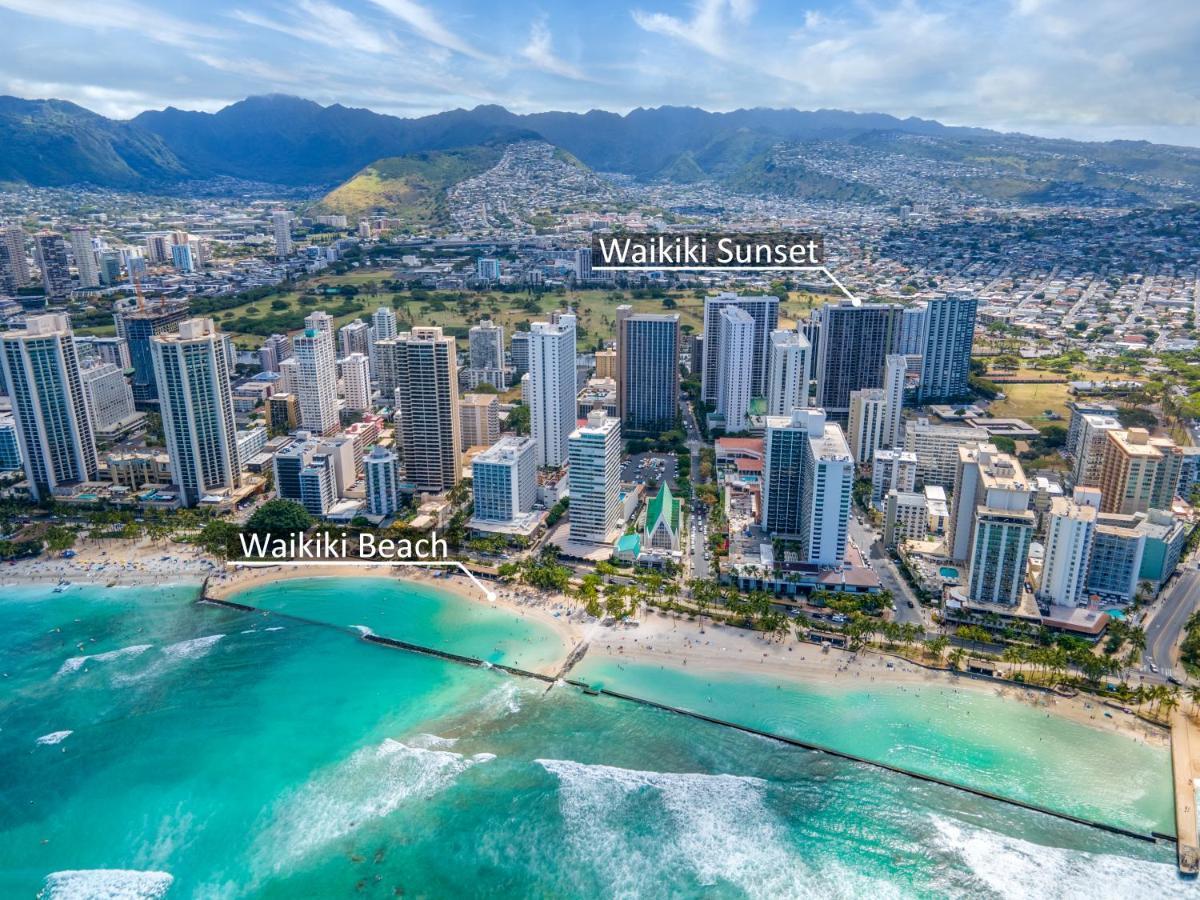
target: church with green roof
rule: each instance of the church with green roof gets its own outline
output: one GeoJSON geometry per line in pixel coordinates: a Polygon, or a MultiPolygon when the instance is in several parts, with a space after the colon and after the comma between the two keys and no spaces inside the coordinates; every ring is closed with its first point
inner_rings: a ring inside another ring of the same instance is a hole
{"type": "Polygon", "coordinates": [[[658,494],[648,503],[644,529],[644,545],[649,548],[678,552],[680,546],[681,528],[682,522],[681,501],[673,495],[668,485],[663,481],[658,494]]]}

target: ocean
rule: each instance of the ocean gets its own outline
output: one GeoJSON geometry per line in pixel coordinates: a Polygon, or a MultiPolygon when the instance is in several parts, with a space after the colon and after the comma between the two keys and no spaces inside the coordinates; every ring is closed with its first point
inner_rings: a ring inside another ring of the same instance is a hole
{"type": "MultiPolygon", "coordinates": [[[[915,779],[626,702],[370,644],[359,637],[365,629],[507,664],[535,667],[562,653],[556,635],[542,624],[437,591],[357,578],[268,585],[241,598],[288,613],[269,616],[192,603],[196,585],[6,589],[0,613],[0,897],[584,897],[609,896],[804,897],[1095,897],[1194,895],[1194,886],[1176,879],[1172,845],[1139,842],[915,779]]],[[[701,705],[909,767],[949,765],[953,777],[1129,827],[1171,830],[1167,753],[1119,736],[1048,718],[1032,707],[982,695],[815,691],[738,677],[700,679],[588,657],[579,671],[585,679],[691,706],[701,705]]]]}

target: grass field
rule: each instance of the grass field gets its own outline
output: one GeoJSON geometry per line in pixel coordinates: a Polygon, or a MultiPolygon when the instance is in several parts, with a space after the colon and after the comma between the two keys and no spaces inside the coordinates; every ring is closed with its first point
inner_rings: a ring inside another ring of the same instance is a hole
{"type": "MultiPolygon", "coordinates": [[[[237,330],[238,319],[272,316],[291,317],[291,331],[299,330],[303,316],[320,309],[332,310],[347,302],[356,311],[336,317],[335,324],[339,327],[356,318],[368,318],[380,305],[395,308],[402,329],[412,325],[437,325],[461,331],[488,316],[504,326],[510,335],[515,330],[527,330],[530,322],[544,318],[552,311],[568,305],[576,310],[581,328],[580,350],[593,350],[603,341],[614,339],[616,306],[629,302],[637,312],[656,313],[677,312],[685,331],[702,332],[703,301],[690,291],[671,293],[676,308],[668,309],[662,299],[631,299],[630,292],[589,290],[542,294],[537,300],[538,312],[526,307],[530,299],[528,294],[466,293],[461,300],[456,292],[427,292],[421,300],[413,300],[407,292],[396,294],[382,287],[389,272],[373,270],[317,277],[304,282],[294,290],[285,291],[212,314],[221,328],[232,333],[239,349],[254,349],[261,345],[264,335],[237,330]],[[350,300],[335,294],[325,296],[322,292],[353,284],[364,291],[350,300]],[[365,292],[374,285],[375,293],[365,292]]],[[[794,327],[798,318],[806,318],[810,309],[828,299],[819,295],[794,292],[783,302],[780,327],[794,327]]],[[[111,325],[92,329],[80,329],[80,333],[112,334],[111,325]]]]}
{"type": "Polygon", "coordinates": [[[1005,399],[993,402],[989,408],[993,416],[1000,418],[1019,418],[1027,421],[1036,427],[1049,421],[1045,414],[1049,410],[1069,420],[1067,404],[1072,398],[1066,380],[1121,380],[1121,376],[1111,373],[1086,370],[1075,370],[1067,376],[1041,370],[1023,368],[1014,372],[1001,371],[988,374],[1026,379],[1044,379],[1045,383],[998,384],[1006,395],[1005,399]]]}

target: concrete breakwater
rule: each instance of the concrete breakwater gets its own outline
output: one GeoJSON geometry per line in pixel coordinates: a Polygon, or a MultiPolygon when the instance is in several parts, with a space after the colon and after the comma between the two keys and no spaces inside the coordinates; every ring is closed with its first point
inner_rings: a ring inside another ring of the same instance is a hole
{"type": "Polygon", "coordinates": [[[585,696],[602,696],[651,708],[764,738],[795,748],[823,754],[933,784],[1109,833],[1153,843],[1159,840],[1174,841],[1174,836],[1154,832],[1146,833],[1064,812],[1026,801],[871,759],[813,742],[781,735],[703,714],[690,709],[674,706],[564,677],[571,666],[581,658],[586,648],[582,645],[574,648],[558,675],[550,675],[417,644],[411,642],[285,613],[261,609],[228,600],[202,596],[197,601],[242,612],[257,613],[349,632],[369,643],[433,657],[475,668],[491,668],[518,677],[537,680],[552,688],[555,684],[565,684],[580,690],[585,696]]]}

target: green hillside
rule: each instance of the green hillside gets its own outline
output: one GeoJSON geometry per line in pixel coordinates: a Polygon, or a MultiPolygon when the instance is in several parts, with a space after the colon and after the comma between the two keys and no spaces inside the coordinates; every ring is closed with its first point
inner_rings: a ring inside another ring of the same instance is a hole
{"type": "Polygon", "coordinates": [[[442,151],[432,151],[382,159],[364,168],[349,180],[333,190],[308,211],[312,214],[345,214],[353,220],[372,215],[395,217],[414,227],[422,227],[442,223],[444,216],[444,199],[446,190],[461,181],[487,170],[499,162],[504,150],[503,145],[485,145],[442,151]]]}

